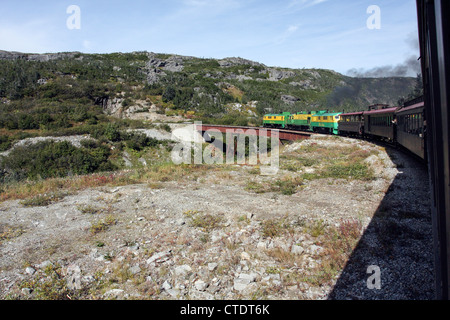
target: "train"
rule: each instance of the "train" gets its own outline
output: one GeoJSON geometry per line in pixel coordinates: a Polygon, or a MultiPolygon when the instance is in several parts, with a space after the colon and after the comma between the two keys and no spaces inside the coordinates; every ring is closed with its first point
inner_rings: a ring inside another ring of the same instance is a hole
{"type": "Polygon", "coordinates": [[[378,104],[370,105],[367,111],[353,112],[349,113],[341,112],[319,111],[300,112],[293,114],[286,112],[278,114],[265,114],[263,120],[263,126],[267,128],[271,128],[306,131],[336,135],[346,136],[363,139],[382,140],[403,148],[407,150],[424,161],[427,161],[426,138],[426,129],[425,108],[423,96],[406,102],[400,107],[394,107],[384,104],[378,104]]]}

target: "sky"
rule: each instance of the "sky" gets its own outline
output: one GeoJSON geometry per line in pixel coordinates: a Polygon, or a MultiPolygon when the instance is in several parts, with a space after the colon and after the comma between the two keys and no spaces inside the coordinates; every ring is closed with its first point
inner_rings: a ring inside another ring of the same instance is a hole
{"type": "Polygon", "coordinates": [[[416,5],[415,0],[209,0],[131,0],[125,1],[107,0],[2,0],[0,15],[0,50],[40,53],[78,51],[85,53],[102,53],[144,51],[220,59],[228,57],[239,57],[259,62],[269,66],[299,69],[304,68],[323,68],[349,75],[385,76],[392,75],[416,76],[419,56],[416,5]]]}

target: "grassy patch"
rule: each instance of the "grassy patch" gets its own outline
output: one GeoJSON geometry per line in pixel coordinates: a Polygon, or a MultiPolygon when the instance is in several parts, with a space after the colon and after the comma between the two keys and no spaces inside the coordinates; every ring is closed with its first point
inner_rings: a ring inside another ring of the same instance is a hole
{"type": "Polygon", "coordinates": [[[222,227],[223,219],[221,216],[213,215],[207,213],[203,213],[195,210],[185,211],[184,215],[191,219],[191,225],[194,227],[199,228],[206,232],[209,232],[215,229],[222,227]]]}
{"type": "Polygon", "coordinates": [[[36,274],[33,279],[22,281],[19,286],[20,289],[26,288],[30,289],[33,295],[31,299],[40,300],[67,300],[80,299],[85,292],[82,290],[71,290],[68,288],[66,279],[62,275],[62,269],[60,265],[56,264],[49,264],[43,271],[36,274]]]}
{"type": "Polygon", "coordinates": [[[102,209],[91,205],[85,205],[83,206],[78,206],[78,210],[83,214],[91,214],[91,215],[100,213],[101,211],[102,213],[102,209]]]}
{"type": "Polygon", "coordinates": [[[279,179],[272,183],[271,186],[271,191],[277,191],[283,194],[284,195],[292,195],[296,193],[299,187],[303,184],[303,180],[301,178],[289,177],[284,177],[286,178],[279,179]]]}
{"type": "Polygon", "coordinates": [[[267,254],[285,267],[288,268],[295,266],[295,264],[299,264],[303,258],[300,256],[292,253],[288,251],[286,251],[280,248],[273,248],[275,249],[268,250],[267,254]]]}
{"type": "Polygon", "coordinates": [[[274,180],[276,181],[261,182],[250,180],[247,184],[245,188],[246,190],[257,193],[278,192],[284,195],[294,195],[303,184],[303,179],[299,177],[291,177],[287,176],[274,180]]]}
{"type": "Polygon", "coordinates": [[[0,244],[4,241],[8,241],[21,235],[26,231],[20,227],[16,227],[6,226],[0,225],[0,244]]]}
{"type": "Polygon", "coordinates": [[[67,194],[68,193],[58,192],[57,193],[43,194],[37,195],[31,198],[27,199],[24,200],[20,202],[23,206],[28,207],[47,206],[64,198],[67,194]]]}
{"type": "Polygon", "coordinates": [[[334,164],[326,167],[322,172],[321,176],[325,178],[344,179],[354,179],[364,181],[369,181],[374,179],[374,172],[367,164],[359,162],[354,163],[346,163],[334,164]]]}
{"type": "Polygon", "coordinates": [[[54,201],[60,200],[64,196],[70,193],[91,188],[106,186],[109,187],[120,186],[132,184],[147,183],[150,188],[163,188],[163,182],[185,180],[196,180],[207,172],[224,170],[228,166],[198,165],[177,165],[164,161],[152,164],[143,168],[113,172],[98,173],[94,174],[55,178],[51,178],[43,180],[30,180],[6,183],[2,187],[0,195],[0,202],[16,199],[27,199],[22,203],[28,206],[47,205],[54,201]],[[54,190],[63,190],[60,192],[54,192],[54,190]]]}
{"type": "Polygon", "coordinates": [[[267,190],[261,182],[253,181],[252,180],[248,182],[245,188],[245,190],[257,193],[263,193],[268,192],[267,190]]]}
{"type": "Polygon", "coordinates": [[[111,214],[104,219],[102,219],[92,224],[90,228],[89,229],[90,233],[94,235],[104,231],[108,230],[110,226],[114,225],[118,222],[117,221],[111,214]]]}
{"type": "Polygon", "coordinates": [[[303,227],[303,231],[308,234],[315,238],[316,238],[324,234],[326,229],[326,225],[324,221],[320,219],[311,223],[309,223],[303,227]]]}
{"type": "Polygon", "coordinates": [[[261,227],[261,233],[264,238],[269,238],[267,237],[274,238],[280,236],[281,236],[287,232],[290,232],[290,226],[287,221],[285,217],[280,219],[270,219],[262,221],[260,225],[261,227]]]}
{"type": "Polygon", "coordinates": [[[120,172],[77,176],[60,178],[53,178],[44,180],[32,181],[24,181],[5,184],[3,188],[3,192],[0,195],[0,202],[8,200],[32,198],[42,194],[50,194],[54,193],[54,190],[65,190],[63,192],[71,193],[76,191],[103,186],[120,186],[130,184],[144,182],[141,180],[135,179],[133,176],[134,171],[122,171],[120,172]]]}

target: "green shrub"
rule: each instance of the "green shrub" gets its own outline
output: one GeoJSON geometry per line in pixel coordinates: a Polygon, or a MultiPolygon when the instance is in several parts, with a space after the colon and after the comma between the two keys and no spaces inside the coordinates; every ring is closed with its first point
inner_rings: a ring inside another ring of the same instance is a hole
{"type": "Polygon", "coordinates": [[[9,137],[4,135],[0,135],[0,151],[3,151],[7,150],[11,147],[12,143],[12,142],[9,137]]]}
{"type": "Polygon", "coordinates": [[[145,148],[146,147],[150,147],[155,146],[159,144],[159,141],[153,138],[151,138],[147,136],[143,133],[131,132],[133,133],[127,133],[123,134],[123,138],[128,148],[130,148],[134,150],[139,151],[145,148]]]}
{"type": "Polygon", "coordinates": [[[115,124],[113,124],[109,123],[104,130],[103,135],[104,136],[109,140],[113,142],[120,141],[121,139],[120,131],[118,126],[115,124]]]}
{"type": "Polygon", "coordinates": [[[61,177],[69,175],[86,174],[101,171],[106,171],[113,170],[114,166],[108,161],[109,151],[108,147],[101,147],[90,150],[76,148],[68,142],[62,142],[44,141],[28,146],[23,146],[15,148],[0,164],[0,170],[4,171],[0,179],[4,181],[12,180],[35,179],[40,178],[61,177]]]}
{"type": "Polygon", "coordinates": [[[172,131],[171,127],[167,124],[160,124],[158,127],[163,130],[167,131],[167,132],[171,133],[172,131]]]}

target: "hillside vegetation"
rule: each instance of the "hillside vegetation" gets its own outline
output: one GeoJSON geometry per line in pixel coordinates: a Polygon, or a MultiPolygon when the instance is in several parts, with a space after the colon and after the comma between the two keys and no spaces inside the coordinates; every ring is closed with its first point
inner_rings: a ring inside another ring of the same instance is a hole
{"type": "Polygon", "coordinates": [[[399,99],[406,96],[413,90],[416,80],[412,78],[350,78],[330,70],[312,69],[292,69],[269,67],[260,63],[240,58],[210,59],[144,52],[101,54],[86,54],[75,52],[48,54],[30,54],[0,51],[0,152],[9,150],[15,142],[31,137],[44,136],[54,137],[88,135],[94,140],[85,140],[79,149],[62,142],[46,142],[31,148],[24,147],[15,149],[0,164],[0,181],[12,181],[31,178],[64,176],[68,174],[83,174],[120,168],[124,164],[119,161],[123,151],[138,152],[147,148],[157,148],[161,143],[138,133],[129,133],[128,129],[156,127],[153,122],[159,120],[178,122],[196,120],[208,123],[231,125],[262,125],[262,114],[273,112],[326,109],[338,111],[366,110],[368,104],[379,103],[396,104],[399,99]],[[53,153],[67,157],[60,163],[54,161],[53,153]]]}
{"type": "MultiPolygon", "coordinates": [[[[312,69],[291,69],[268,67],[262,64],[240,58],[228,58],[220,60],[143,52],[103,54],[66,53],[39,55],[0,52],[0,70],[1,128],[25,130],[51,130],[71,128],[81,124],[96,124],[105,120],[102,110],[114,103],[123,111],[135,105],[154,105],[159,113],[169,115],[178,115],[188,118],[206,119],[215,122],[257,122],[265,112],[294,111],[323,109],[352,111],[366,109],[367,105],[375,103],[397,104],[398,99],[412,92],[415,82],[414,78],[351,78],[330,70],[312,69]]],[[[139,111],[149,111],[144,108],[139,111]]]]}

